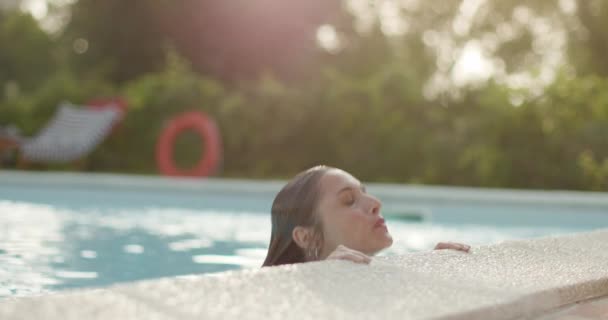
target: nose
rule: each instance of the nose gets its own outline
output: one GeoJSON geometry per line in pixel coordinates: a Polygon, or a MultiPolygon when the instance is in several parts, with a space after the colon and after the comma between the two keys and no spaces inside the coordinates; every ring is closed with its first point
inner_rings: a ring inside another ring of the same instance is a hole
{"type": "Polygon", "coordinates": [[[379,215],[382,205],[381,201],[377,198],[373,196],[370,195],[369,198],[370,208],[370,212],[374,215],[379,215]]]}

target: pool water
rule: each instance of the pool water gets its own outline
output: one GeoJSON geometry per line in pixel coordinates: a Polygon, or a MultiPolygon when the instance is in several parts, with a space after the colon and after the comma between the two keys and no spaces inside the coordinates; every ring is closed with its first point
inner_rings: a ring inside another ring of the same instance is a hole
{"type": "MultiPolygon", "coordinates": [[[[72,288],[105,286],[121,282],[198,273],[211,273],[244,268],[258,268],[264,259],[270,233],[270,218],[268,213],[276,185],[261,194],[200,191],[184,192],[159,191],[150,189],[94,184],[90,186],[25,182],[15,183],[0,183],[0,297],[31,295],[72,288]]],[[[383,210],[390,231],[395,241],[393,246],[381,254],[398,254],[431,249],[439,241],[457,241],[472,244],[487,244],[512,239],[554,235],[608,227],[608,216],[603,208],[565,208],[548,206],[489,204],[407,201],[401,204],[390,199],[383,210]]]]}

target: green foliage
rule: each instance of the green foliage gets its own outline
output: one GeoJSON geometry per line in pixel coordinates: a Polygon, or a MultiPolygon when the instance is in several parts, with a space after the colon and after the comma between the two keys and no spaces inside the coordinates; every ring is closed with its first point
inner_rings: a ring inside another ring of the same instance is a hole
{"type": "Polygon", "coordinates": [[[590,190],[605,191],[608,187],[608,158],[604,159],[603,161],[599,162],[595,160],[593,154],[589,151],[584,151],[579,157],[578,163],[583,172],[586,185],[590,190]]]}
{"type": "Polygon", "coordinates": [[[101,73],[108,80],[121,84],[144,73],[161,69],[163,61],[163,49],[166,37],[161,28],[161,13],[167,10],[166,1],[148,1],[136,0],[132,1],[112,0],[97,1],[93,0],[81,0],[75,2],[71,7],[71,17],[60,38],[64,46],[71,48],[78,39],[87,41],[88,47],[85,52],[77,53],[72,50],[68,51],[70,63],[79,74],[101,73]]]}
{"type": "MultiPolygon", "coordinates": [[[[301,30],[273,28],[273,22],[228,25],[222,14],[231,16],[230,6],[197,1],[104,1],[80,0],[72,6],[72,18],[64,31],[53,38],[42,32],[30,15],[7,13],[0,22],[0,65],[5,72],[0,73],[0,125],[15,123],[27,134],[34,134],[48,121],[61,101],[83,103],[94,97],[125,96],[130,106],[122,123],[85,162],[85,170],[156,174],[155,150],[158,137],[169,119],[185,111],[201,111],[216,119],[223,139],[223,161],[221,177],[286,178],[310,166],[322,163],[346,169],[365,181],[526,188],[604,190],[608,187],[608,75],[606,63],[608,36],[605,15],[608,7],[601,1],[576,1],[578,10],[570,12],[547,0],[523,4],[519,1],[483,1],[467,26],[459,25],[463,2],[423,2],[397,10],[408,24],[406,31],[389,35],[370,1],[369,18],[354,15],[327,2],[336,18],[311,14],[311,20],[302,22],[301,30]],[[504,74],[488,81],[475,82],[457,87],[451,77],[460,48],[475,40],[504,74]],[[542,41],[564,37],[563,60],[554,66],[557,77],[538,88],[508,86],[507,76],[520,72],[536,77],[554,52],[542,41]],[[339,49],[328,53],[310,45],[316,25],[332,22],[340,43],[339,49]],[[88,40],[88,50],[78,53],[72,48],[76,39],[88,40]],[[212,26],[235,31],[221,38],[212,26]],[[436,76],[445,87],[433,88],[436,76]],[[428,88],[437,89],[437,95],[425,94],[428,88]],[[359,25],[368,18],[372,21],[366,28],[359,25]]],[[[185,134],[178,139],[174,157],[179,165],[187,166],[195,163],[205,149],[193,134],[185,134]]],[[[301,21],[287,14],[281,20],[288,26],[301,21]]],[[[245,21],[265,14],[252,7],[245,21]]]]}
{"type": "Polygon", "coordinates": [[[24,134],[29,135],[36,133],[48,120],[55,112],[61,102],[69,102],[77,104],[82,104],[94,97],[105,96],[113,92],[112,86],[96,79],[78,79],[72,74],[68,72],[61,72],[53,74],[44,81],[37,89],[26,95],[19,95],[0,101],[0,125],[5,125],[9,123],[16,124],[24,134]]]}
{"type": "MultiPolygon", "coordinates": [[[[126,84],[121,93],[129,103],[129,111],[120,127],[113,134],[107,143],[94,153],[89,164],[90,170],[116,170],[141,173],[156,173],[155,154],[156,143],[166,121],[182,112],[197,110],[204,112],[214,117],[218,117],[225,108],[229,108],[234,99],[226,92],[221,84],[214,80],[203,78],[192,71],[188,63],[171,50],[167,56],[167,67],[159,72],[146,74],[126,84]]],[[[176,149],[176,158],[197,158],[199,143],[187,138],[185,145],[176,149]]]]}
{"type": "Polygon", "coordinates": [[[41,30],[34,18],[27,14],[14,11],[3,12],[0,18],[0,88],[2,94],[8,94],[15,95],[23,91],[28,91],[39,86],[47,74],[54,70],[53,65],[50,61],[54,46],[49,36],[45,32],[41,30]],[[12,94],[7,92],[12,90],[12,94]]]}

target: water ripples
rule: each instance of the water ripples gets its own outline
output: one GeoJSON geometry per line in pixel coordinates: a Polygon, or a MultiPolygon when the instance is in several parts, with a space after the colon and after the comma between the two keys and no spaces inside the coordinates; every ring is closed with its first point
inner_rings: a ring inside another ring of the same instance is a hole
{"type": "MultiPolygon", "coordinates": [[[[179,209],[175,208],[103,209],[73,210],[46,205],[0,200],[0,297],[32,295],[69,288],[104,286],[116,283],[144,279],[200,273],[212,273],[243,268],[255,268],[261,265],[265,256],[270,233],[270,216],[261,213],[179,209]]],[[[430,249],[436,242],[449,240],[475,244],[499,242],[508,239],[568,232],[562,229],[516,228],[504,229],[471,225],[444,226],[428,223],[412,223],[388,220],[388,225],[395,241],[394,246],[382,254],[402,254],[413,251],[430,249]]]]}

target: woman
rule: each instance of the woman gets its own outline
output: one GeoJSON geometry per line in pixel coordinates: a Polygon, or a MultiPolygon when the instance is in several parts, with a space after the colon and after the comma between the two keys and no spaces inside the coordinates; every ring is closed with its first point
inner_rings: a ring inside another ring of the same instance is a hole
{"type": "MultiPolygon", "coordinates": [[[[355,178],[343,170],[325,166],[317,166],[300,173],[284,186],[275,198],[271,209],[272,221],[272,231],[268,253],[262,266],[271,266],[329,259],[342,259],[360,263],[369,263],[373,255],[392,245],[393,240],[380,213],[381,203],[377,198],[366,193],[365,187],[355,178]]],[[[469,252],[470,246],[456,243],[439,243],[434,249],[453,249],[469,252]]]]}

